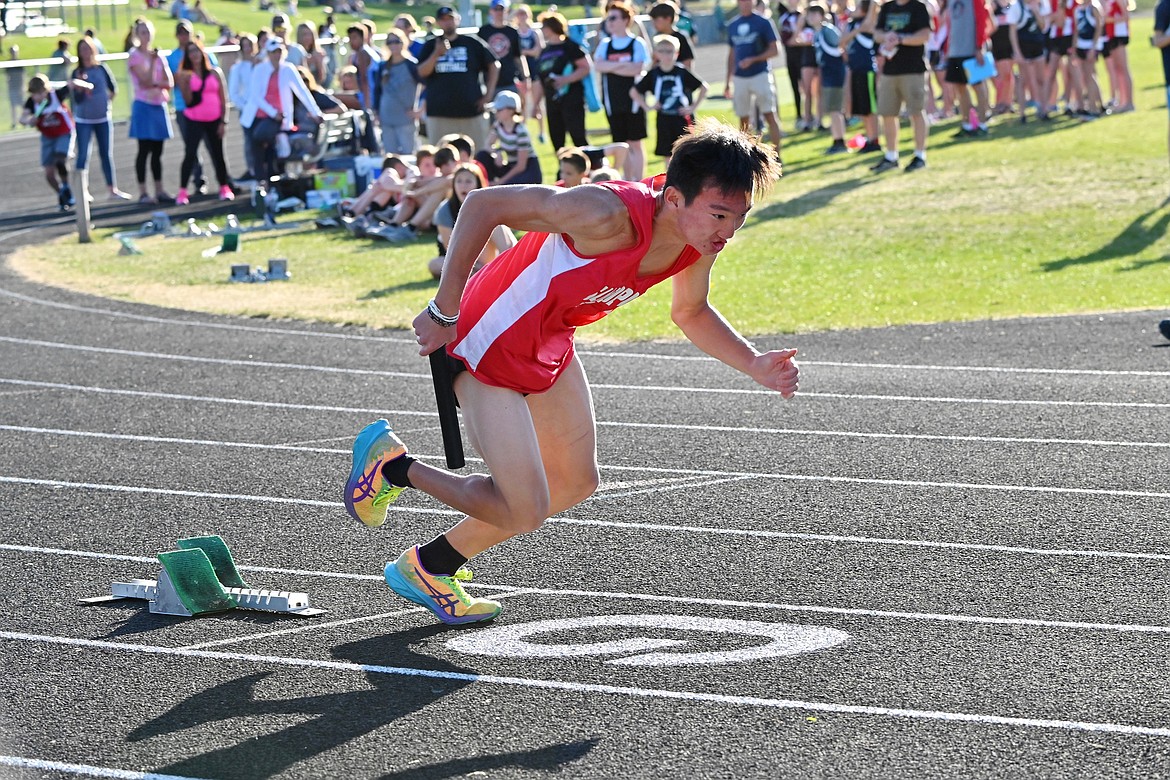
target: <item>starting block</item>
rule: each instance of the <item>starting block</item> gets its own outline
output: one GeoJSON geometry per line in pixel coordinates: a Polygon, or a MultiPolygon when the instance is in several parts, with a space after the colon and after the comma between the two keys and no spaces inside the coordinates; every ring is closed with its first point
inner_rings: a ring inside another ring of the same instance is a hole
{"type": "Polygon", "coordinates": [[[113,582],[110,595],[81,599],[83,605],[130,599],[148,600],[149,612],[156,614],[190,616],[218,613],[234,609],[257,610],[306,617],[324,614],[325,610],[311,607],[307,593],[253,589],[242,579],[226,544],[220,536],[206,536],[177,540],[177,550],[160,553],[158,557],[162,569],[157,580],[134,579],[128,582],[113,582]]]}

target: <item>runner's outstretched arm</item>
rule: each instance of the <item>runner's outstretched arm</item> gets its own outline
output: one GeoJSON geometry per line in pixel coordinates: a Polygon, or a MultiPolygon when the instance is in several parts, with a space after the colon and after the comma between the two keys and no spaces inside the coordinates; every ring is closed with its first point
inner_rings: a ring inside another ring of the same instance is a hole
{"type": "Polygon", "coordinates": [[[790,349],[761,353],[736,330],[710,303],[708,298],[711,269],[715,260],[714,256],[704,256],[673,278],[672,319],[688,339],[701,350],[749,376],[761,385],[777,391],[785,398],[791,398],[798,388],[799,368],[793,359],[797,350],[790,349]]]}

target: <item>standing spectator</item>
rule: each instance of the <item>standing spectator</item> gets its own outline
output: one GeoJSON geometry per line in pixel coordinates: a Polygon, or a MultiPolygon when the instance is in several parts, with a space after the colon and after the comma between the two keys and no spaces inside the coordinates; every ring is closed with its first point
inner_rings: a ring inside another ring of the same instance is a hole
{"type": "Polygon", "coordinates": [[[519,85],[523,108],[523,117],[525,121],[530,118],[535,119],[540,127],[539,136],[540,142],[544,142],[542,101],[543,91],[538,74],[538,60],[544,44],[540,29],[532,26],[533,16],[531,7],[526,4],[518,4],[512,14],[516,25],[529,77],[519,85]]]}
{"type": "Polygon", "coordinates": [[[418,71],[418,63],[406,50],[406,37],[398,28],[390,28],[385,41],[390,55],[378,65],[375,72],[374,103],[377,107],[382,132],[381,145],[387,154],[412,155],[418,144],[419,113],[418,104],[421,78],[418,71]]]}
{"type": "MultiPolygon", "coordinates": [[[[655,36],[665,34],[673,37],[680,43],[676,63],[689,70],[693,67],[694,55],[689,36],[677,28],[676,23],[678,16],[678,6],[669,1],[654,3],[649,12],[655,36]]],[[[799,101],[797,104],[799,113],[799,101]]]]}
{"type": "Polygon", "coordinates": [[[628,143],[629,151],[623,173],[625,179],[636,181],[643,177],[645,162],[642,140],[647,137],[646,110],[630,96],[630,91],[647,66],[650,58],[642,39],[629,35],[634,10],[623,0],[611,0],[603,25],[609,36],[600,43],[594,54],[594,67],[602,76],[602,99],[613,141],[628,143]]]}
{"type": "Polygon", "coordinates": [[[786,68],[794,101],[797,132],[806,128],[802,108],[802,99],[806,99],[803,93],[803,82],[801,76],[801,69],[806,48],[796,45],[795,27],[800,17],[799,11],[790,9],[782,0],[777,7],[778,15],[776,24],[781,46],[784,48],[786,68]]]}
{"type": "Polygon", "coordinates": [[[500,64],[500,71],[496,86],[495,93],[505,90],[518,91],[520,82],[528,80],[528,70],[527,63],[522,54],[520,38],[518,30],[507,23],[506,13],[509,7],[509,0],[491,0],[489,8],[489,21],[479,28],[478,35],[487,45],[500,64]]]}
{"type": "Polygon", "coordinates": [[[363,148],[372,152],[377,150],[377,144],[375,127],[376,107],[373,103],[371,73],[382,57],[370,42],[371,37],[370,28],[363,24],[353,24],[347,30],[347,37],[350,53],[348,64],[352,65],[356,70],[357,82],[356,86],[359,109],[365,117],[362,126],[366,129],[362,136],[361,143],[363,148]]]}
{"type": "Polygon", "coordinates": [[[921,0],[891,0],[879,6],[871,5],[870,16],[862,26],[862,31],[875,37],[880,43],[880,52],[884,59],[882,74],[878,81],[878,111],[882,121],[886,156],[870,170],[879,173],[898,167],[899,113],[904,105],[912,125],[915,149],[914,156],[905,169],[907,173],[926,167],[927,122],[925,114],[926,74],[925,44],[931,33],[930,12],[921,0]]]}
{"type": "Polygon", "coordinates": [[[420,55],[418,70],[427,87],[426,104],[428,138],[438,138],[452,133],[465,134],[472,138],[477,148],[485,146],[489,129],[486,106],[495,93],[500,71],[500,65],[484,41],[477,36],[458,33],[459,15],[449,6],[442,6],[436,12],[436,23],[442,34],[426,42],[420,55]]]}
{"type": "Polygon", "coordinates": [[[829,13],[824,6],[814,4],[809,6],[796,29],[798,35],[807,27],[815,32],[813,45],[820,72],[822,93],[821,97],[822,109],[830,114],[830,127],[832,143],[826,154],[847,153],[848,149],[845,143],[844,93],[845,67],[840,32],[827,18],[829,13]]]}
{"type": "Polygon", "coordinates": [[[582,81],[590,77],[591,63],[588,54],[575,42],[567,37],[567,20],[558,12],[545,12],[540,18],[545,45],[541,52],[537,65],[544,95],[549,138],[554,148],[559,151],[564,147],[566,132],[576,146],[587,146],[585,127],[585,93],[582,81]]]}
{"type": "Polygon", "coordinates": [[[1103,111],[1102,100],[1096,72],[1097,53],[1104,25],[1102,10],[1095,0],[1079,0],[1074,11],[1074,26],[1076,38],[1076,60],[1074,64],[1079,75],[1081,100],[1079,113],[1081,118],[1086,120],[1099,118],[1103,111]]]}
{"type": "Polygon", "coordinates": [[[101,166],[111,200],[129,200],[131,196],[117,188],[113,159],[111,139],[113,130],[111,106],[116,93],[116,83],[108,67],[97,60],[98,51],[93,39],[87,36],[80,39],[77,45],[78,66],[74,69],[70,79],[72,103],[76,125],[77,145],[76,170],[86,171],[92,138],[96,138],[101,166]]]}
{"type": "MultiPolygon", "coordinates": [[[[256,40],[251,34],[242,33],[239,40],[240,58],[232,67],[228,74],[228,91],[231,102],[236,108],[240,119],[248,100],[251,77],[255,66],[256,40]]],[[[255,168],[251,140],[251,129],[241,125],[246,169],[245,173],[237,178],[237,181],[255,180],[255,168]]]]}
{"type": "Polygon", "coordinates": [[[497,92],[494,102],[495,119],[488,141],[488,148],[476,152],[475,159],[484,169],[487,181],[492,185],[513,184],[539,184],[543,181],[539,161],[521,114],[521,102],[518,94],[510,91],[497,92]]]}
{"type": "Polygon", "coordinates": [[[49,58],[55,61],[49,67],[48,76],[49,82],[63,82],[67,81],[69,73],[74,62],[69,52],[69,41],[62,38],[57,41],[57,47],[49,58]]]}
{"type": "Polygon", "coordinates": [[[294,100],[299,100],[308,109],[310,121],[320,121],[321,113],[313,97],[304,84],[296,69],[285,61],[285,45],[274,37],[267,42],[265,58],[255,66],[251,80],[247,103],[241,115],[241,123],[251,130],[254,163],[258,181],[267,185],[273,169],[267,158],[278,134],[290,132],[293,124],[294,100]]]}
{"type": "Polygon", "coordinates": [[[1133,97],[1133,81],[1128,60],[1127,51],[1129,40],[1129,16],[1132,0],[1109,0],[1105,10],[1105,34],[1107,38],[1102,53],[1106,60],[1106,65],[1115,94],[1116,103],[1112,113],[1126,113],[1134,110],[1133,97]]]}
{"type": "Polygon", "coordinates": [[[1020,123],[1027,123],[1027,105],[1029,100],[1035,103],[1038,116],[1044,113],[1044,108],[1047,98],[1043,93],[1044,79],[1045,36],[1046,15],[1040,7],[1040,0],[1015,0],[1008,10],[1007,19],[1014,60],[1019,68],[1020,78],[1025,93],[1020,106],[1020,123]]]}
{"type": "Polygon", "coordinates": [[[425,42],[417,36],[418,30],[418,26],[413,16],[404,12],[395,17],[394,23],[394,27],[403,33],[407,42],[407,48],[410,55],[417,60],[425,42]]]}
{"type": "Polygon", "coordinates": [[[154,27],[148,20],[141,18],[136,22],[131,34],[132,45],[127,64],[133,92],[129,135],[138,141],[136,161],[136,177],[140,192],[139,203],[173,202],[172,197],[163,190],[161,158],[165,141],[174,136],[167,108],[174,77],[166,59],[153,47],[154,27]],[[148,194],[146,180],[148,159],[154,184],[154,196],[148,194]]]}
{"type": "Polygon", "coordinates": [[[72,151],[74,124],[70,111],[64,102],[67,98],[69,90],[67,85],[61,84],[54,88],[48,78],[41,74],[36,74],[29,80],[28,89],[29,97],[24,104],[20,124],[36,127],[41,137],[41,163],[47,182],[57,195],[59,208],[63,211],[74,205],[74,198],[68,183],[67,161],[72,151]]]}
{"type": "MultiPolygon", "coordinates": [[[[23,65],[6,68],[8,95],[10,106],[10,115],[12,127],[16,129],[24,96],[24,69],[23,65]]],[[[14,61],[21,59],[18,45],[14,45],[9,48],[9,60],[14,61]]]]}
{"type": "Polygon", "coordinates": [[[781,148],[781,134],[776,115],[777,103],[770,67],[770,60],[778,54],[777,36],[771,21],[753,11],[754,0],[737,0],[740,16],[728,23],[729,49],[724,97],[733,100],[734,110],[739,119],[741,131],[747,132],[751,129],[752,103],[768,124],[771,139],[779,155],[781,148]]]}
{"type": "Polygon", "coordinates": [[[325,52],[319,44],[317,35],[312,25],[306,22],[297,24],[296,33],[296,42],[306,54],[304,65],[309,71],[318,84],[324,83],[327,71],[325,52]]]}
{"type": "Polygon", "coordinates": [[[677,38],[667,34],[658,34],[653,40],[656,65],[641,78],[631,89],[630,95],[644,110],[648,110],[645,95],[653,95],[656,112],[656,133],[657,139],[655,154],[663,158],[668,167],[674,144],[694,122],[694,115],[699,105],[707,95],[708,85],[689,70],[678,64],[676,59],[680,51],[677,38]],[[694,98],[696,90],[700,94],[694,98]]]}
{"type": "Polygon", "coordinates": [[[325,76],[321,83],[324,89],[331,89],[341,64],[340,59],[338,36],[333,14],[329,13],[322,24],[318,26],[317,35],[325,56],[326,69],[325,76]]]}
{"type": "Polygon", "coordinates": [[[1014,0],[993,0],[991,11],[995,21],[990,37],[991,52],[996,68],[996,74],[994,82],[995,92],[995,102],[992,109],[994,115],[1009,113],[1012,109],[1016,88],[1013,51],[1010,36],[1010,26],[1008,22],[1008,14],[1014,0]]]}
{"type": "MultiPolygon", "coordinates": [[[[185,19],[176,23],[175,36],[178,45],[167,54],[167,64],[172,74],[177,74],[185,52],[193,37],[193,27],[191,22],[185,19]]],[[[174,89],[173,94],[173,103],[176,123],[185,148],[190,148],[192,144],[189,138],[189,121],[184,113],[187,106],[182,89],[174,89]]],[[[207,187],[201,159],[197,156],[194,163],[193,173],[195,192],[204,193],[207,187]]],[[[218,61],[214,54],[209,54],[211,67],[218,67],[218,61]]],[[[198,151],[198,141],[193,145],[198,151]]]]}
{"type": "MultiPolygon", "coordinates": [[[[1166,105],[1170,109],[1170,0],[1160,0],[1155,8],[1154,23],[1154,32],[1151,38],[1151,45],[1160,50],[1161,54],[1163,73],[1163,78],[1165,89],[1166,105]]],[[[1164,329],[1163,334],[1170,338],[1164,329]]]]}
{"type": "Polygon", "coordinates": [[[235,197],[229,183],[223,148],[228,103],[226,81],[220,69],[211,65],[209,56],[198,41],[191,40],[185,47],[180,65],[175,75],[177,91],[181,91],[186,107],[183,112],[189,132],[184,136],[185,151],[180,174],[180,187],[175,201],[180,206],[189,202],[187,185],[193,172],[199,145],[203,144],[207,147],[219,185],[219,200],[231,200],[235,197]]]}
{"type": "Polygon", "coordinates": [[[970,86],[965,63],[973,58],[981,68],[989,56],[986,49],[992,22],[987,0],[949,0],[948,7],[950,32],[947,40],[946,55],[947,62],[945,80],[954,87],[957,93],[961,126],[955,137],[985,137],[988,133],[987,119],[989,112],[988,79],[984,79],[970,86]],[[976,94],[976,122],[972,125],[970,116],[972,107],[971,90],[976,94]]]}
{"type": "Polygon", "coordinates": [[[290,41],[290,28],[291,22],[286,14],[281,13],[273,16],[272,23],[272,34],[283,42],[286,48],[286,62],[295,67],[299,67],[304,64],[308,56],[307,52],[295,38],[290,41]]]}
{"type": "Polygon", "coordinates": [[[847,29],[842,38],[842,46],[847,47],[847,54],[851,115],[860,118],[864,124],[866,142],[858,153],[866,154],[881,151],[877,116],[876,91],[877,62],[875,52],[875,42],[872,35],[864,33],[861,29],[870,11],[872,0],[863,0],[848,23],[847,29]]]}
{"type": "Polygon", "coordinates": [[[92,28],[87,28],[83,33],[83,37],[91,39],[98,55],[104,55],[109,54],[102,42],[97,36],[95,30],[92,28]]]}

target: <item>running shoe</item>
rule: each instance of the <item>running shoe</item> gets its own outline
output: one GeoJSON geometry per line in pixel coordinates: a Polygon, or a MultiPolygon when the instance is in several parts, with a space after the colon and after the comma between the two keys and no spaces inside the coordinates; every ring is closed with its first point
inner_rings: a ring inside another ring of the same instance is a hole
{"type": "Polygon", "coordinates": [[[898,168],[899,166],[897,161],[884,157],[876,165],[871,166],[870,170],[875,173],[882,173],[889,170],[898,168]]]}
{"type": "Polygon", "coordinates": [[[926,161],[921,157],[915,155],[904,169],[905,174],[922,169],[926,167],[926,161]]]}
{"type": "Polygon", "coordinates": [[[344,490],[344,501],[347,511],[351,516],[369,527],[380,527],[385,521],[387,508],[404,489],[393,485],[383,478],[382,469],[384,464],[407,453],[406,447],[393,433],[389,424],[385,419],[379,419],[365,427],[359,434],[353,446],[353,465],[344,490]]]}
{"type": "Polygon", "coordinates": [[[218,199],[221,201],[230,201],[235,199],[234,193],[231,187],[225,184],[220,187],[218,195],[218,199]]]}
{"type": "Polygon", "coordinates": [[[434,575],[427,571],[419,561],[417,545],[408,549],[395,561],[387,564],[384,570],[384,578],[389,588],[402,597],[428,608],[445,624],[458,624],[487,621],[496,617],[503,609],[498,602],[469,596],[462,587],[461,581],[468,581],[473,577],[470,569],[462,568],[452,576],[434,575]]]}
{"type": "Polygon", "coordinates": [[[190,202],[188,193],[186,188],[180,188],[175,198],[175,204],[180,206],[189,204],[190,202]]]}

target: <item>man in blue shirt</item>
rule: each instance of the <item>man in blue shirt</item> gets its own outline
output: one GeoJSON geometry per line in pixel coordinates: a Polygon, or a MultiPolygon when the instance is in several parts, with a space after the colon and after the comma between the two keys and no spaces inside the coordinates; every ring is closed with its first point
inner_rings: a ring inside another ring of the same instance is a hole
{"type": "Polygon", "coordinates": [[[768,124],[771,139],[779,154],[781,146],[781,134],[776,114],[777,104],[769,60],[778,55],[777,33],[769,20],[754,12],[754,0],[737,0],[740,16],[728,22],[727,29],[730,47],[729,52],[724,97],[733,100],[733,107],[739,119],[741,131],[746,132],[750,130],[753,99],[760,114],[768,124]],[[734,94],[732,89],[734,79],[734,94]]]}

